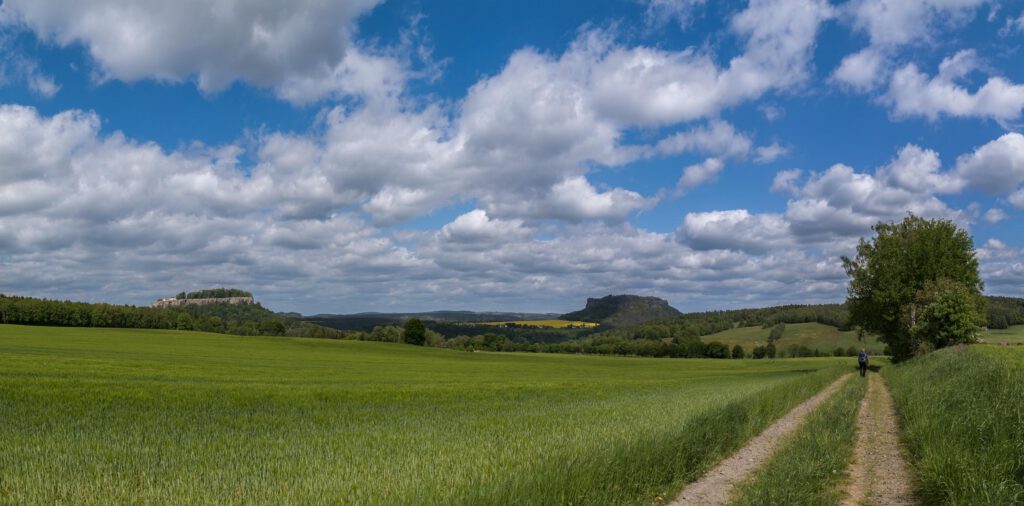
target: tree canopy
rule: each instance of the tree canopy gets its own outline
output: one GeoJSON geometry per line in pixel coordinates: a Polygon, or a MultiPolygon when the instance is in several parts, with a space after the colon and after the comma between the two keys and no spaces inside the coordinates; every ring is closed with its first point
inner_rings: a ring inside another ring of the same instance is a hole
{"type": "Polygon", "coordinates": [[[880,340],[888,344],[895,360],[903,360],[931,347],[937,348],[973,340],[985,320],[984,299],[980,294],[983,288],[972,238],[950,220],[928,220],[912,215],[897,223],[880,223],[872,228],[876,235],[869,240],[861,238],[854,258],[842,257],[844,267],[850,278],[847,302],[851,323],[879,336],[880,340]]]}
{"type": "Polygon", "coordinates": [[[426,341],[426,329],[422,321],[417,318],[411,318],[405,323],[403,337],[405,343],[422,346],[426,341]]]}

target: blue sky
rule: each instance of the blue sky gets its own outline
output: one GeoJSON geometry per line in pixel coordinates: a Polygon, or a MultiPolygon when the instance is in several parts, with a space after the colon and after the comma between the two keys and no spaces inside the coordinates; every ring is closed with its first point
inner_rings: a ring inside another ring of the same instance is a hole
{"type": "Polygon", "coordinates": [[[1024,35],[1024,4],[971,0],[767,0],[763,1],[639,0],[572,2],[268,1],[5,0],[0,12],[0,292],[136,304],[183,290],[225,285],[248,288],[273,309],[310,313],[447,309],[563,311],[580,307],[586,297],[625,292],[658,295],[684,310],[843,300],[846,280],[839,261],[876,222],[898,220],[909,213],[952,220],[972,232],[989,293],[1020,296],[1024,282],[1021,218],[1024,207],[1024,80],[1020,48],[1024,35]]]}

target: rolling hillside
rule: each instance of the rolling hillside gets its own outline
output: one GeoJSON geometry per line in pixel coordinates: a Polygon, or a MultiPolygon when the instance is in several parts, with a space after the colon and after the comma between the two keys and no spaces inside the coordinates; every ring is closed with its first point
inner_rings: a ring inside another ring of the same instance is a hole
{"type": "MultiPolygon", "coordinates": [[[[812,350],[817,349],[825,353],[830,353],[839,346],[845,350],[851,346],[857,348],[864,347],[873,354],[882,354],[885,346],[872,337],[863,342],[858,340],[856,331],[840,331],[835,327],[818,323],[799,323],[795,324],[787,324],[783,336],[776,344],[777,349],[784,352],[792,346],[805,346],[812,350]]],[[[756,346],[766,344],[770,329],[758,326],[739,327],[701,337],[704,342],[718,341],[726,344],[731,347],[738,344],[748,353],[756,346]]]]}
{"type": "Polygon", "coordinates": [[[438,311],[411,313],[384,313],[374,312],[351,314],[321,314],[303,317],[305,321],[339,330],[362,331],[372,330],[374,326],[389,325],[401,325],[410,318],[417,318],[429,323],[444,324],[494,322],[547,320],[557,318],[557,314],[551,313],[484,312],[466,311],[443,311],[438,311]]]}

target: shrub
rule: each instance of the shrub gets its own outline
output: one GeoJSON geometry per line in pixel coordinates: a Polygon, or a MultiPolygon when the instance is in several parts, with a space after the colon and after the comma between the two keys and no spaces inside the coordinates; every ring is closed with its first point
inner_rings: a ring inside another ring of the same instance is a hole
{"type": "Polygon", "coordinates": [[[740,359],[745,357],[745,352],[743,348],[738,344],[733,347],[732,352],[732,358],[736,359],[740,359]]]}
{"type": "Polygon", "coordinates": [[[713,341],[705,344],[704,355],[709,358],[730,358],[729,348],[723,343],[717,341],[713,341]]]}

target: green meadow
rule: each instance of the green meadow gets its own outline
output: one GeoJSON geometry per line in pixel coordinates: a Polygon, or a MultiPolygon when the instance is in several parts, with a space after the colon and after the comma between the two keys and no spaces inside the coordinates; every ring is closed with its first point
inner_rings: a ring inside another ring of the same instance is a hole
{"type": "Polygon", "coordinates": [[[668,497],[791,408],[849,369],[848,359],[742,360],[648,359],[547,354],[473,353],[392,344],[277,337],[247,337],[172,331],[37,327],[0,325],[0,503],[43,504],[177,503],[426,504],[650,504],[658,496],[668,497]]]}
{"type": "MultiPolygon", "coordinates": [[[[884,351],[885,345],[869,335],[864,341],[859,340],[856,331],[840,331],[835,327],[818,323],[785,324],[785,330],[782,337],[775,345],[780,352],[785,352],[792,346],[805,346],[812,350],[817,349],[824,353],[831,354],[836,347],[846,349],[852,346],[858,349],[864,347],[870,352],[877,355],[884,351]]],[[[704,342],[719,341],[731,347],[738,344],[749,354],[755,346],[767,345],[770,329],[759,326],[738,327],[701,337],[704,342]]]]}
{"type": "Polygon", "coordinates": [[[980,338],[983,342],[991,344],[999,344],[1003,342],[1010,344],[1024,344],[1024,325],[1017,325],[1004,329],[989,329],[982,332],[980,338]]]}

